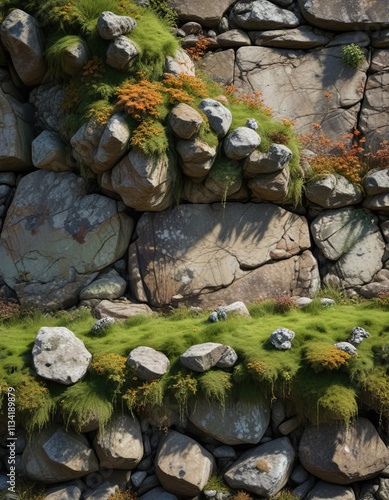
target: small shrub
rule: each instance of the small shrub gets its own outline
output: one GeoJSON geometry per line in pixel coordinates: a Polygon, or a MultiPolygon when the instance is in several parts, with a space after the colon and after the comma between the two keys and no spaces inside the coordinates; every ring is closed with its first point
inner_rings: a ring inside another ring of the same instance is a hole
{"type": "Polygon", "coordinates": [[[20,315],[20,305],[13,302],[0,300],[0,322],[9,320],[14,318],[14,319],[19,317],[20,315]]]}
{"type": "Polygon", "coordinates": [[[99,356],[96,360],[91,363],[90,368],[93,372],[111,382],[112,382],[116,389],[119,390],[126,380],[127,375],[128,375],[127,358],[118,354],[110,353],[99,356]]]}
{"type": "Polygon", "coordinates": [[[109,497],[109,500],[137,500],[138,496],[137,497],[137,493],[134,493],[129,490],[124,490],[126,491],[118,491],[109,497]]]}
{"type": "Polygon", "coordinates": [[[172,28],[176,27],[178,19],[178,13],[174,9],[170,7],[166,1],[162,0],[149,0],[149,6],[156,15],[166,23],[166,25],[172,28]]]}
{"type": "Polygon", "coordinates": [[[223,409],[225,406],[225,402],[232,387],[231,377],[232,378],[231,373],[219,370],[215,371],[210,370],[199,376],[198,381],[198,385],[201,392],[207,400],[212,401],[216,401],[223,409]]]}
{"type": "Polygon", "coordinates": [[[370,152],[365,154],[369,165],[369,169],[382,169],[389,168],[389,143],[386,139],[380,143],[380,147],[373,153],[370,152]]]}
{"type": "Polygon", "coordinates": [[[180,371],[177,375],[172,376],[170,381],[169,388],[173,394],[179,405],[180,418],[183,422],[185,416],[187,412],[188,404],[188,400],[197,393],[197,379],[191,374],[184,374],[180,371]]]}
{"type": "Polygon", "coordinates": [[[161,93],[161,85],[156,82],[151,82],[143,78],[137,82],[133,79],[129,80],[117,89],[117,93],[118,97],[117,106],[123,106],[126,112],[135,119],[140,121],[150,117],[159,118],[161,113],[159,108],[163,105],[163,97],[161,93]]]}
{"type": "Polygon", "coordinates": [[[253,498],[251,495],[246,492],[242,491],[238,491],[232,498],[234,500],[252,500],[253,498]]]}
{"type": "Polygon", "coordinates": [[[192,60],[193,61],[198,61],[203,58],[211,43],[209,39],[202,35],[199,38],[194,46],[185,49],[186,52],[192,60]]]}
{"type": "Polygon", "coordinates": [[[274,298],[275,306],[275,312],[281,314],[287,313],[288,312],[296,308],[297,307],[294,298],[290,295],[284,294],[280,294],[282,295],[278,295],[274,298]]]}
{"type": "Polygon", "coordinates": [[[317,374],[318,373],[324,370],[337,370],[341,367],[346,365],[348,360],[351,358],[351,355],[337,348],[336,346],[322,342],[313,342],[306,346],[305,355],[305,359],[317,374]]]}
{"type": "Polygon", "coordinates": [[[169,141],[166,132],[165,126],[161,123],[155,120],[150,119],[146,119],[140,123],[131,136],[130,143],[133,147],[139,147],[144,154],[150,156],[159,156],[165,154],[169,147],[169,141]]]}
{"type": "Polygon", "coordinates": [[[136,387],[128,389],[123,396],[123,400],[126,402],[127,406],[131,413],[149,408],[156,408],[162,406],[164,397],[164,386],[163,381],[159,380],[157,381],[145,382],[136,387]]]}
{"type": "Polygon", "coordinates": [[[357,45],[353,43],[342,47],[342,61],[344,65],[354,68],[358,68],[362,65],[365,60],[364,51],[357,45]]]}
{"type": "Polygon", "coordinates": [[[381,308],[385,310],[389,310],[389,292],[381,292],[377,297],[373,299],[374,304],[381,308]]]}

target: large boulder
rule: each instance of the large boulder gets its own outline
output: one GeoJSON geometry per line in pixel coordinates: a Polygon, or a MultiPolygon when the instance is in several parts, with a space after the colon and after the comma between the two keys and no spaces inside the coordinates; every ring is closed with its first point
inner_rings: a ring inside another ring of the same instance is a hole
{"type": "Polygon", "coordinates": [[[303,15],[308,22],[315,26],[330,30],[339,31],[351,31],[359,29],[383,29],[389,27],[389,14],[385,0],[360,0],[357,4],[352,0],[334,0],[330,2],[322,2],[319,0],[297,0],[303,15]]]}
{"type": "Polygon", "coordinates": [[[289,438],[283,437],[248,450],[241,455],[238,459],[227,471],[224,475],[224,477],[229,486],[235,489],[243,489],[261,497],[269,498],[274,496],[284,487],[288,480],[291,473],[295,457],[295,452],[289,438]]]}
{"type": "Polygon", "coordinates": [[[155,460],[155,466],[157,475],[163,487],[169,492],[176,494],[177,496],[192,497],[198,495],[202,490],[210,478],[216,467],[215,461],[212,455],[204,448],[194,440],[187,436],[171,430],[160,442],[155,460]]]}
{"type": "Polygon", "coordinates": [[[310,181],[306,184],[305,191],[307,199],[311,202],[324,208],[337,208],[346,206],[359,204],[363,199],[363,193],[358,187],[343,176],[337,176],[333,174],[328,174],[325,177],[310,181]]]}
{"type": "Polygon", "coordinates": [[[174,9],[178,13],[180,22],[183,23],[187,21],[197,21],[203,25],[209,27],[214,27],[218,26],[224,12],[233,4],[235,0],[220,0],[216,3],[205,2],[202,0],[192,0],[189,2],[183,2],[180,0],[167,0],[168,5],[174,9]]]}
{"type": "Polygon", "coordinates": [[[141,429],[139,422],[136,418],[128,415],[118,415],[110,420],[106,427],[100,430],[94,441],[94,448],[98,457],[100,462],[100,466],[112,469],[123,469],[130,470],[134,469],[141,460],[144,452],[141,429]]]}
{"type": "Polygon", "coordinates": [[[61,428],[45,429],[33,434],[26,447],[23,453],[22,459],[24,468],[29,479],[49,484],[76,479],[97,471],[99,467],[96,455],[83,434],[61,428]]]}
{"type": "Polygon", "coordinates": [[[245,30],[262,30],[286,27],[291,28],[298,26],[299,20],[293,12],[282,8],[267,0],[243,0],[236,2],[231,11],[230,16],[231,21],[237,26],[245,30]]]}
{"type": "Polygon", "coordinates": [[[274,118],[294,120],[296,130],[302,135],[314,132],[313,124],[318,122],[321,126],[320,133],[335,141],[351,131],[357,121],[366,80],[367,60],[357,69],[345,66],[342,62],[341,46],[332,46],[308,51],[259,47],[242,47],[237,50],[234,85],[245,92],[251,93],[253,88],[261,92],[261,98],[267,107],[271,107],[274,118]]]}
{"type": "Polygon", "coordinates": [[[38,23],[34,17],[19,9],[14,9],[4,20],[1,25],[0,30],[1,40],[4,46],[8,51],[11,57],[13,65],[19,77],[26,86],[33,86],[41,83],[47,70],[44,57],[44,48],[43,37],[40,31],[38,23]]]}
{"type": "Polygon", "coordinates": [[[347,427],[332,425],[322,425],[305,429],[299,445],[299,457],[302,464],[308,472],[325,481],[337,484],[350,484],[356,481],[365,480],[376,475],[389,464],[389,452],[372,423],[364,418],[359,418],[347,427]]]}
{"type": "Polygon", "coordinates": [[[66,385],[73,384],[77,382],[85,375],[92,357],[85,347],[84,343],[74,335],[74,333],[64,327],[42,327],[37,333],[32,351],[33,360],[35,368],[38,374],[44,378],[66,385]]]}
{"type": "Polygon", "coordinates": [[[53,309],[73,306],[77,301],[79,291],[92,281],[98,271],[107,267],[122,257],[128,246],[132,231],[133,221],[121,211],[125,208],[114,200],[97,194],[87,194],[87,183],[81,178],[69,172],[57,173],[39,170],[22,177],[6,217],[0,239],[0,273],[9,287],[16,288],[19,299],[26,305],[34,304],[53,309]]]}
{"type": "Polygon", "coordinates": [[[304,252],[310,245],[307,222],[304,218],[270,204],[251,204],[229,203],[223,208],[221,204],[207,205],[182,205],[162,213],[146,213],[142,215],[137,226],[136,239],[130,247],[131,260],[130,273],[131,288],[139,300],[155,305],[169,304],[174,296],[181,294],[184,300],[211,305],[217,300],[230,303],[238,298],[248,302],[262,295],[294,292],[299,295],[311,294],[318,286],[317,265],[310,252],[304,252]]]}
{"type": "Polygon", "coordinates": [[[269,424],[270,418],[270,408],[266,401],[250,403],[250,402],[227,400],[225,407],[210,402],[204,399],[197,399],[192,408],[189,414],[189,419],[193,424],[204,432],[222,443],[230,445],[237,445],[250,443],[257,444],[263,436],[269,424]]]}

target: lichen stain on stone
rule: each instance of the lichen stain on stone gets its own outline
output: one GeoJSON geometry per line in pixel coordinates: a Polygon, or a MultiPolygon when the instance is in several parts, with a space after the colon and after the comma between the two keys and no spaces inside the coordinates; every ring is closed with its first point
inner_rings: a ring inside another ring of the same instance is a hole
{"type": "Polygon", "coordinates": [[[74,240],[81,244],[85,244],[85,238],[88,233],[93,228],[88,218],[80,218],[79,214],[75,213],[66,219],[64,225],[64,229],[71,235],[74,240]]]}

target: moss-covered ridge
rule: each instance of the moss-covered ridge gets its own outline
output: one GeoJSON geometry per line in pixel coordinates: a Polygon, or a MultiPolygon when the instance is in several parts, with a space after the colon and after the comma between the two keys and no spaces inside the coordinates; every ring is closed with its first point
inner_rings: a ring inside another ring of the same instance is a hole
{"type": "Polygon", "coordinates": [[[38,315],[28,318],[7,320],[1,324],[0,351],[2,355],[0,369],[2,390],[10,385],[16,387],[18,416],[31,431],[48,423],[56,416],[79,427],[93,414],[97,414],[102,425],[108,420],[114,411],[126,405],[130,411],[139,411],[148,407],[161,408],[168,402],[184,415],[191,399],[202,396],[223,406],[228,398],[255,400],[259,398],[285,398],[289,400],[302,420],[316,424],[339,421],[347,423],[360,412],[373,409],[385,422],[389,415],[388,389],[389,383],[386,368],[389,334],[387,322],[387,306],[383,301],[339,304],[325,309],[316,298],[311,305],[302,310],[292,308],[280,313],[280,302],[267,301],[249,306],[251,317],[231,316],[225,321],[210,323],[206,312],[199,315],[188,309],[180,308],[170,315],[135,316],[122,323],[114,323],[98,338],[92,328],[95,321],[87,309],[47,316],[38,315]],[[94,357],[85,378],[74,386],[66,387],[37,377],[32,364],[31,351],[35,336],[41,326],[65,326],[81,338],[94,357]],[[189,346],[204,342],[215,342],[229,345],[238,353],[238,362],[233,369],[225,370],[215,369],[199,374],[186,369],[180,364],[179,357],[189,346]],[[136,379],[127,366],[126,358],[131,350],[141,345],[152,347],[164,353],[171,361],[171,369],[160,380],[147,383],[136,379]],[[366,329],[371,335],[358,348],[358,356],[342,356],[333,343],[347,340],[352,329],[357,325],[366,329]],[[269,342],[270,333],[281,326],[292,329],[296,335],[290,351],[278,351],[269,342]]]}

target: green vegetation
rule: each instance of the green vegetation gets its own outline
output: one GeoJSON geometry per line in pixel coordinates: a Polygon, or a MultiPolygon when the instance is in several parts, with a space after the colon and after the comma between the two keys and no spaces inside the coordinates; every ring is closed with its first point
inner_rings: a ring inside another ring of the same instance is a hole
{"type": "Polygon", "coordinates": [[[310,307],[300,310],[290,306],[288,300],[280,299],[263,301],[250,305],[251,318],[231,316],[225,321],[210,324],[207,311],[199,315],[183,307],[167,315],[136,316],[124,322],[111,325],[106,336],[95,336],[91,333],[95,320],[85,308],[70,313],[64,312],[51,315],[36,313],[29,317],[9,317],[0,323],[0,375],[2,396],[6,386],[15,386],[17,393],[17,410],[21,419],[30,431],[42,428],[54,418],[62,415],[64,423],[79,429],[92,418],[96,417],[103,426],[115,410],[121,410],[126,406],[131,413],[150,407],[159,408],[162,413],[166,402],[176,407],[183,418],[192,398],[200,396],[216,402],[224,407],[228,398],[246,399],[284,397],[292,399],[299,417],[314,423],[340,421],[348,423],[361,409],[370,408],[383,417],[389,417],[389,380],[386,367],[389,356],[389,328],[387,324],[388,305],[384,302],[362,301],[356,305],[342,298],[335,307],[323,308],[317,298],[310,307]],[[80,338],[93,355],[93,361],[87,374],[81,382],[69,387],[39,379],[34,374],[31,352],[35,336],[41,326],[66,326],[80,338]],[[230,370],[214,370],[204,373],[195,373],[183,368],[178,357],[191,345],[208,341],[227,344],[235,349],[239,357],[237,366],[230,370]],[[159,380],[147,383],[139,380],[126,364],[126,357],[132,349],[141,345],[149,346],[165,353],[171,361],[170,371],[159,380]],[[358,356],[351,356],[332,347],[335,342],[346,341],[355,325],[366,329],[371,335],[358,348],[358,356]],[[292,329],[296,334],[291,351],[278,351],[267,342],[271,332],[281,327],[292,329]]]}
{"type": "Polygon", "coordinates": [[[342,61],[344,65],[354,68],[358,68],[362,65],[365,60],[364,52],[357,44],[351,43],[342,47],[342,61]]]}

